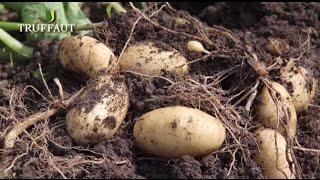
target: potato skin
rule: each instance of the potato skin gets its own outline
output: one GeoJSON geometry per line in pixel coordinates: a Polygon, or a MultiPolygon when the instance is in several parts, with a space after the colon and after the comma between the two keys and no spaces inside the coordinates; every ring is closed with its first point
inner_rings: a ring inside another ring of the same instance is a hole
{"type": "Polygon", "coordinates": [[[63,39],[60,43],[58,53],[59,58],[61,63],[63,67],[71,71],[83,73],[91,77],[94,76],[103,69],[113,71],[117,70],[117,65],[116,58],[112,51],[106,46],[101,42],[94,38],[87,36],[79,37],[81,36],[74,36],[68,37],[63,39]]]}
{"type": "MultiPolygon", "coordinates": [[[[276,129],[278,124],[277,123],[277,116],[278,114],[277,107],[273,100],[267,87],[263,87],[262,91],[260,95],[260,103],[257,108],[258,112],[257,114],[257,118],[264,126],[272,129],[276,129]]],[[[288,126],[284,121],[285,126],[289,129],[288,133],[290,137],[294,137],[296,133],[297,123],[297,117],[296,113],[291,97],[285,88],[280,84],[276,82],[271,82],[271,85],[275,90],[284,100],[284,107],[288,112],[288,116],[290,121],[288,126]]],[[[277,131],[281,133],[283,136],[287,136],[286,135],[285,127],[279,122],[279,125],[277,131]]],[[[280,107],[279,120],[279,121],[282,119],[286,119],[284,111],[280,107]]]]}
{"type": "Polygon", "coordinates": [[[86,87],[73,108],[69,110],[66,116],[66,123],[67,131],[77,144],[86,145],[90,144],[92,145],[111,137],[115,134],[126,115],[129,105],[129,94],[123,77],[119,75],[101,75],[88,80],[86,87]]]}
{"type": "Polygon", "coordinates": [[[310,103],[312,102],[316,95],[318,86],[318,83],[316,79],[312,77],[310,73],[304,68],[300,66],[296,66],[292,60],[290,60],[287,65],[280,70],[281,75],[281,79],[288,85],[286,86],[292,86],[289,88],[293,90],[289,91],[291,96],[297,113],[299,113],[305,111],[310,103]]]}
{"type": "Polygon", "coordinates": [[[122,55],[119,60],[119,65],[122,70],[127,70],[136,71],[143,74],[152,75],[162,75],[162,70],[169,71],[173,71],[179,74],[184,74],[188,72],[188,67],[186,58],[181,55],[177,50],[166,51],[156,47],[153,43],[149,42],[144,42],[132,45],[131,45],[126,49],[122,55]]]}
{"type": "Polygon", "coordinates": [[[144,151],[156,155],[169,158],[184,156],[182,155],[201,156],[207,154],[219,148],[223,143],[226,137],[226,131],[224,125],[219,120],[208,114],[197,109],[180,106],[171,106],[168,107],[157,109],[147,113],[140,117],[134,126],[133,135],[137,146],[144,151]]]}
{"type": "MultiPolygon", "coordinates": [[[[287,144],[285,138],[279,133],[272,129],[264,128],[265,129],[260,129],[255,132],[254,135],[258,144],[257,153],[254,158],[257,164],[261,167],[265,174],[266,178],[275,179],[281,179],[288,178],[292,179],[295,178],[294,172],[292,173],[290,169],[289,163],[286,156],[286,150],[287,144]]],[[[293,161],[292,157],[289,149],[287,154],[289,161],[293,161]]]]}

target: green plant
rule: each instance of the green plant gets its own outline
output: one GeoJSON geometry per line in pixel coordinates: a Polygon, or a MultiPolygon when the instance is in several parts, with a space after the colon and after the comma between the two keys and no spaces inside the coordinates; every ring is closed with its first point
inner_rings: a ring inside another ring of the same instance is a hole
{"type": "MultiPolygon", "coordinates": [[[[80,8],[78,3],[74,2],[51,2],[47,3],[41,2],[4,2],[3,5],[8,8],[12,9],[20,13],[21,17],[21,22],[6,22],[0,21],[0,40],[3,44],[3,48],[0,51],[0,60],[13,60],[18,62],[18,63],[27,59],[31,59],[33,55],[33,48],[25,45],[16,39],[11,36],[8,32],[11,31],[16,31],[20,30],[20,26],[27,24],[75,24],[78,31],[82,30],[82,25],[86,31],[79,32],[79,34],[85,34],[89,32],[87,26],[91,24],[91,22],[83,13],[80,8]]],[[[45,31],[43,32],[37,31],[39,32],[33,32],[26,34],[27,38],[26,45],[30,42],[45,39],[62,39],[71,35],[71,32],[49,32],[45,31]]]]}

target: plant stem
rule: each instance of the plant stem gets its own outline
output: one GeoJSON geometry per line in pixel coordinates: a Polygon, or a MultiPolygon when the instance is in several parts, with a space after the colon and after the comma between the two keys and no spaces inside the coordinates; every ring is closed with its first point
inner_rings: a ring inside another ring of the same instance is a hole
{"type": "Polygon", "coordinates": [[[127,12],[125,8],[118,2],[106,2],[105,4],[112,7],[113,8],[119,13],[126,13],[127,12]]]}
{"type": "Polygon", "coordinates": [[[15,22],[8,22],[0,21],[0,28],[6,31],[16,31],[20,29],[19,25],[23,25],[23,23],[15,22]]]}
{"type": "Polygon", "coordinates": [[[98,23],[94,23],[78,26],[76,26],[75,29],[76,31],[87,30],[91,30],[98,27],[102,27],[104,24],[104,22],[100,22],[98,23]]]}
{"type": "Polygon", "coordinates": [[[23,56],[27,58],[32,58],[33,56],[33,51],[34,49],[23,44],[19,41],[14,38],[9,34],[7,32],[0,28],[0,41],[1,41],[12,50],[23,56]]]}
{"type": "Polygon", "coordinates": [[[23,56],[5,47],[6,48],[0,48],[0,62],[5,62],[9,63],[13,66],[14,64],[18,64],[22,63],[27,62],[30,58],[23,56]]]}

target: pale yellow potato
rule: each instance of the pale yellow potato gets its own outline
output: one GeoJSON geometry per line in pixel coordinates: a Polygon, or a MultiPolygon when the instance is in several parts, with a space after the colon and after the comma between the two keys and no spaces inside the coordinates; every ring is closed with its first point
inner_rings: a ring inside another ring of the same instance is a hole
{"type": "Polygon", "coordinates": [[[198,52],[199,53],[203,53],[210,54],[210,52],[204,48],[202,44],[198,41],[192,40],[193,41],[188,41],[187,45],[187,49],[190,51],[198,52]]]}
{"type": "Polygon", "coordinates": [[[162,70],[172,72],[174,71],[178,74],[184,74],[188,72],[188,67],[186,58],[181,55],[177,50],[172,50],[168,51],[157,47],[154,43],[150,42],[145,42],[141,43],[135,44],[129,46],[124,52],[120,58],[119,61],[120,68],[123,70],[135,71],[143,74],[150,75],[162,75],[162,70]]]}
{"type": "Polygon", "coordinates": [[[258,147],[256,154],[254,159],[259,166],[260,166],[264,173],[266,178],[271,179],[291,179],[295,178],[295,170],[293,169],[291,172],[290,168],[289,163],[292,163],[293,167],[294,167],[293,160],[289,148],[286,152],[287,144],[285,138],[281,134],[274,130],[266,128],[258,130],[254,133],[258,147]],[[288,154],[285,153],[288,152],[288,154]],[[288,156],[288,161],[287,159],[288,156]]]}
{"type": "Polygon", "coordinates": [[[292,60],[290,60],[287,65],[280,70],[282,80],[286,83],[287,87],[290,88],[289,92],[291,96],[297,113],[299,113],[305,111],[309,105],[315,98],[317,92],[318,84],[317,80],[311,76],[311,74],[304,68],[300,66],[296,66],[292,60]]]}
{"type": "Polygon", "coordinates": [[[260,102],[257,109],[258,110],[257,114],[257,118],[264,126],[269,128],[276,129],[284,136],[286,136],[286,134],[285,127],[289,130],[288,134],[290,137],[294,137],[296,133],[297,123],[297,117],[294,105],[293,104],[291,96],[289,94],[285,88],[280,84],[276,82],[272,82],[271,85],[276,92],[282,97],[283,101],[283,105],[284,109],[288,111],[287,116],[289,118],[284,118],[286,117],[285,111],[279,105],[279,124],[278,121],[278,112],[277,107],[271,96],[269,91],[267,87],[263,87],[262,91],[260,95],[260,102]],[[290,121],[289,123],[285,122],[283,122],[285,126],[282,126],[281,120],[286,120],[284,119],[289,119],[290,121]]]}
{"type": "Polygon", "coordinates": [[[109,48],[101,42],[94,38],[87,36],[72,36],[63,39],[59,45],[58,56],[63,67],[69,70],[83,73],[91,77],[95,75],[102,70],[112,71],[117,70],[117,65],[116,58],[111,49],[109,48]]]}
{"type": "Polygon", "coordinates": [[[197,156],[205,155],[219,148],[223,143],[226,137],[226,131],[224,126],[221,121],[206,113],[197,109],[181,106],[172,106],[154,110],[145,114],[138,120],[134,126],[133,135],[137,146],[142,150],[148,153],[168,158],[175,157],[179,157],[184,155],[197,156]]]}
{"type": "Polygon", "coordinates": [[[95,144],[108,138],[109,138],[115,134],[126,115],[129,105],[129,95],[124,78],[119,75],[100,75],[89,80],[84,91],[76,102],[75,106],[69,110],[66,116],[66,125],[67,131],[77,144],[86,145],[91,144],[95,144]]]}

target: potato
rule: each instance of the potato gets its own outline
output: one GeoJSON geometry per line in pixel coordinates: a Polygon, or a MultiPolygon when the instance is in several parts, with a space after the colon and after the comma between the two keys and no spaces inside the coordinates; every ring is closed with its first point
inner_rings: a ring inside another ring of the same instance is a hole
{"type": "Polygon", "coordinates": [[[126,115],[129,105],[129,97],[127,88],[123,77],[119,75],[100,75],[94,78],[93,78],[88,81],[85,89],[76,102],[76,104],[73,108],[69,110],[66,116],[66,123],[67,131],[77,144],[86,145],[90,144],[92,145],[111,137],[115,134],[126,115]]]}
{"type": "Polygon", "coordinates": [[[199,41],[191,40],[193,41],[188,41],[187,45],[187,49],[190,51],[199,52],[197,53],[202,53],[211,54],[210,51],[206,50],[203,46],[199,41]]]}
{"type": "Polygon", "coordinates": [[[300,66],[296,66],[293,60],[290,60],[286,66],[285,66],[280,70],[281,76],[282,81],[287,85],[288,89],[289,92],[292,97],[293,103],[295,107],[297,113],[299,113],[305,111],[310,103],[312,103],[313,99],[315,99],[315,97],[317,93],[318,83],[316,79],[312,77],[310,73],[304,68],[300,66]]]}
{"type": "MultiPolygon", "coordinates": [[[[273,100],[267,87],[264,87],[260,95],[260,103],[257,108],[258,112],[257,113],[257,118],[264,126],[269,128],[276,129],[284,136],[286,136],[286,132],[285,127],[287,127],[289,131],[288,134],[290,137],[294,137],[296,133],[296,129],[297,117],[295,109],[291,97],[285,88],[280,84],[276,82],[272,82],[271,85],[278,95],[283,98],[283,103],[284,109],[288,111],[288,118],[290,121],[289,123],[285,122],[282,123],[286,126],[284,127],[281,122],[282,121],[286,119],[285,113],[281,107],[279,105],[279,125],[278,122],[278,118],[277,120],[278,114],[277,107],[273,100]]],[[[279,97],[278,98],[280,101],[279,97]]]]}
{"type": "Polygon", "coordinates": [[[286,150],[287,144],[285,138],[279,133],[274,130],[265,128],[257,130],[254,134],[258,145],[257,153],[254,158],[256,162],[262,169],[266,177],[272,179],[281,179],[288,178],[292,179],[295,178],[295,169],[293,173],[290,169],[288,159],[291,163],[293,160],[290,151],[290,149],[286,150]]]}
{"type": "Polygon", "coordinates": [[[133,135],[137,146],[142,150],[148,153],[164,157],[179,157],[184,155],[197,156],[201,156],[209,153],[219,148],[226,138],[226,131],[224,126],[219,120],[208,114],[197,109],[180,106],[172,106],[154,110],[145,114],[138,120],[134,126],[133,135]]]}
{"type": "Polygon", "coordinates": [[[141,43],[135,44],[128,47],[124,52],[120,58],[119,61],[120,68],[123,70],[127,70],[134,71],[144,74],[151,75],[162,75],[162,70],[169,71],[173,71],[179,74],[184,74],[188,72],[188,67],[186,58],[181,55],[177,50],[164,50],[156,47],[154,43],[148,42],[143,42],[141,43]]]}
{"type": "Polygon", "coordinates": [[[58,56],[63,67],[69,70],[77,72],[83,73],[91,77],[94,76],[103,69],[112,71],[117,69],[117,65],[116,58],[111,49],[106,46],[101,42],[94,38],[87,36],[79,37],[81,36],[74,36],[68,37],[63,39],[59,45],[58,56]]]}

